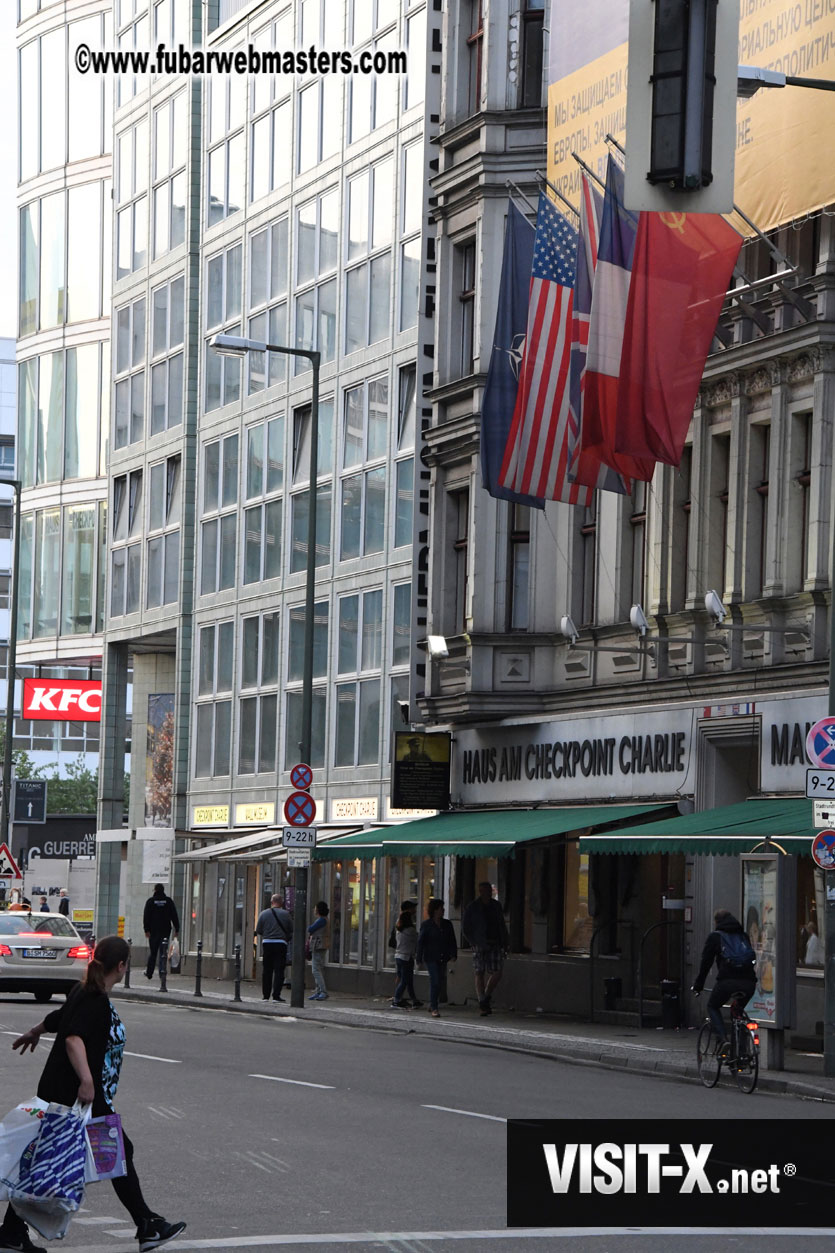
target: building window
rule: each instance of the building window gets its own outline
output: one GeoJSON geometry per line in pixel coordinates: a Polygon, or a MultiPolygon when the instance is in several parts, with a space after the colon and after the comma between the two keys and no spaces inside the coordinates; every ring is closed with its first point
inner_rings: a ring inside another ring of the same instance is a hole
{"type": "Polygon", "coordinates": [[[525,107],[540,107],[542,102],[544,6],[536,0],[525,0],[522,13],[522,54],[520,92],[520,106],[525,107]]]}
{"type": "Polygon", "coordinates": [[[116,138],[116,174],[117,280],[143,267],[147,259],[148,221],[149,131],[147,118],[128,129],[116,138]]]}
{"type": "Polygon", "coordinates": [[[183,405],[184,278],[181,276],[157,288],[152,292],[151,377],[151,399],[150,434],[155,435],[182,423],[183,405]]]}
{"type": "Polygon", "coordinates": [[[186,174],[187,142],[189,133],[187,92],[182,91],[154,111],[153,257],[157,258],[185,242],[186,174]]]}
{"type": "Polygon", "coordinates": [[[97,505],[93,502],[64,508],[61,590],[61,635],[90,634],[96,630],[95,616],[97,587],[96,566],[98,551],[96,527],[97,505]]]}
{"type": "MultiPolygon", "coordinates": [[[[345,391],[344,402],[342,470],[354,471],[341,478],[340,542],[340,556],[342,560],[383,551],[385,544],[385,529],[386,456],[388,449],[389,395],[388,378],[382,377],[345,391]]],[[[404,486],[398,473],[397,490],[404,486]]]]}
{"type": "Polygon", "coordinates": [[[512,503],[508,506],[510,527],[509,534],[509,575],[508,579],[509,601],[508,624],[510,630],[526,631],[529,627],[530,517],[530,507],[512,503]]]}
{"type": "Polygon", "coordinates": [[[690,559],[691,474],[692,460],[692,447],[684,447],[679,467],[673,470],[671,545],[669,560],[670,582],[669,606],[670,612],[679,612],[685,608],[688,586],[690,559]]]}
{"type": "MultiPolygon", "coordinates": [[[[308,633],[305,606],[301,604],[291,608],[289,618],[288,683],[300,682],[303,678],[304,652],[306,638],[308,633]]],[[[327,677],[328,667],[329,608],[327,600],[314,603],[313,644],[313,679],[327,677]]]]}
{"type": "Polygon", "coordinates": [[[210,87],[209,114],[209,148],[207,160],[207,185],[208,189],[207,226],[211,226],[240,210],[243,204],[245,177],[245,147],[246,79],[245,75],[213,75],[208,80],[210,87]]]}
{"type": "MultiPolygon", "coordinates": [[[[287,690],[286,707],[284,765],[288,770],[300,760],[301,752],[302,720],[302,711],[303,697],[300,689],[287,690]]],[[[323,768],[325,762],[326,690],[324,686],[313,688],[312,701],[312,744],[309,764],[314,768],[323,768]]]]}
{"type": "Polygon", "coordinates": [[[195,773],[196,777],[229,776],[231,767],[231,699],[217,699],[227,693],[231,693],[233,685],[234,627],[231,620],[202,627],[199,634],[198,665],[198,703],[196,707],[195,773]]]}
{"type": "Polygon", "coordinates": [[[282,524],[283,498],[280,493],[283,487],[284,435],[284,420],[282,416],[247,428],[246,496],[247,506],[244,510],[244,545],[242,583],[246,585],[277,577],[281,574],[282,524]],[[262,497],[261,503],[248,503],[262,497]]]}
{"type": "Polygon", "coordinates": [[[408,665],[411,659],[411,583],[394,584],[393,591],[392,640],[392,658],[391,663],[393,667],[408,665]]]}
{"type": "Polygon", "coordinates": [[[102,221],[102,196],[109,202],[110,182],[95,181],[47,196],[20,209],[19,334],[21,338],[37,331],[98,318],[110,307],[110,245],[109,212],[102,221]]]}
{"type": "Polygon", "coordinates": [[[706,587],[717,589],[723,596],[727,586],[728,519],[730,446],[730,435],[711,435],[709,445],[709,483],[707,529],[706,587]]]}
{"type": "MultiPolygon", "coordinates": [[[[270,226],[250,236],[250,265],[248,334],[251,339],[280,346],[288,346],[287,302],[288,282],[288,218],[284,216],[270,226]]],[[[247,354],[248,373],[247,390],[250,395],[283,381],[286,376],[286,356],[279,353],[251,353],[247,354]]]]}
{"type": "MultiPolygon", "coordinates": [[[[334,359],[336,344],[336,280],[321,282],[324,277],[335,272],[338,259],[339,205],[338,192],[333,190],[311,201],[297,210],[296,231],[296,289],[308,288],[296,295],[295,308],[296,330],[295,347],[310,350],[319,348],[323,363],[334,359]]],[[[311,367],[304,359],[296,359],[294,370],[298,374],[311,367]]]]}
{"type": "Polygon", "coordinates": [[[626,538],[631,576],[628,594],[630,598],[629,605],[625,607],[628,612],[632,605],[639,604],[643,606],[645,595],[646,522],[647,518],[647,483],[640,480],[635,480],[631,498],[631,507],[629,513],[629,533],[626,538]]]}
{"type": "Polygon", "coordinates": [[[470,116],[480,111],[481,105],[483,67],[484,33],[483,0],[465,0],[469,5],[469,32],[466,39],[468,52],[467,71],[467,84],[466,115],[470,116]]]}
{"type": "Polygon", "coordinates": [[[459,300],[459,358],[456,363],[460,377],[472,374],[474,367],[475,278],[476,249],[474,240],[456,247],[456,264],[458,272],[459,300]]]}
{"type": "Polygon", "coordinates": [[[110,613],[112,617],[137,612],[140,607],[141,554],[143,474],[140,469],[118,476],[113,481],[112,497],[113,507],[110,600],[110,613]]]}
{"type": "MultiPolygon", "coordinates": [[[[241,336],[242,245],[238,244],[210,258],[207,264],[206,330],[209,337],[219,332],[241,336]]],[[[208,412],[240,399],[241,373],[241,360],[217,353],[211,346],[208,337],[205,347],[205,384],[204,409],[208,412]]]]}
{"type": "Polygon", "coordinates": [[[206,594],[235,587],[239,436],[235,434],[204,445],[203,454],[203,520],[201,524],[201,561],[200,594],[206,594]]]}
{"type": "MultiPolygon", "coordinates": [[[[297,573],[306,569],[308,545],[309,489],[293,495],[291,503],[291,528],[290,573],[297,573]]],[[[330,540],[331,522],[332,483],[326,482],[317,484],[315,563],[316,567],[327,565],[330,560],[331,548],[330,540]]]]}
{"type": "Polygon", "coordinates": [[[403,106],[404,110],[411,109],[423,102],[425,95],[427,27],[427,11],[425,7],[409,15],[406,20],[406,45],[408,56],[407,72],[404,85],[403,106]]]}
{"type": "MultiPolygon", "coordinates": [[[[119,50],[146,50],[150,47],[149,30],[148,0],[119,0],[115,20],[118,35],[117,46],[119,50]]],[[[145,83],[145,77],[125,73],[116,76],[116,102],[118,108],[128,102],[145,83]]]]}
{"type": "Polygon", "coordinates": [[[142,298],[118,310],[116,314],[116,348],[114,406],[114,448],[119,449],[142,440],[144,434],[145,376],[144,366],[145,358],[145,333],[146,301],[142,298]]]}
{"type": "MultiPolygon", "coordinates": [[[[396,119],[398,78],[395,74],[352,76],[349,95],[350,105],[349,144],[377,128],[396,119]]],[[[396,23],[397,6],[382,0],[354,0],[352,7],[352,42],[357,57],[364,52],[388,52],[399,48],[396,23]]]]}
{"type": "Polygon", "coordinates": [[[762,594],[766,585],[767,573],[766,567],[768,531],[767,525],[769,482],[770,424],[755,424],[750,427],[749,453],[752,496],[748,537],[747,586],[745,590],[745,598],[750,600],[762,594]]]}
{"type": "Polygon", "coordinates": [[[400,260],[399,280],[400,284],[399,328],[402,332],[417,325],[420,288],[421,239],[420,232],[423,214],[423,143],[418,142],[403,149],[403,176],[401,185],[400,260]]]}
{"type": "MultiPolygon", "coordinates": [[[[251,89],[250,171],[250,198],[253,202],[288,183],[291,175],[291,144],[287,141],[292,129],[292,101],[282,75],[253,75],[251,89]]],[[[259,33],[254,42],[260,51],[282,50],[292,46],[292,13],[288,9],[278,20],[259,33]]]]}
{"type": "Polygon", "coordinates": [[[177,601],[179,591],[179,572],[181,501],[181,457],[177,455],[150,466],[149,476],[147,528],[147,574],[146,607],[150,609],[177,601]]]}
{"type": "Polygon", "coordinates": [[[581,625],[587,625],[594,622],[596,607],[596,555],[597,523],[595,497],[590,505],[582,510],[579,531],[579,577],[578,600],[580,611],[581,625]]]}
{"type": "Polygon", "coordinates": [[[392,158],[386,158],[348,181],[348,235],[345,260],[348,265],[345,290],[345,351],[349,353],[385,338],[391,333],[391,312],[390,308],[393,181],[394,167],[392,158]]]}
{"type": "Polygon", "coordinates": [[[336,725],[334,755],[334,766],[350,766],[376,763],[379,759],[380,725],[380,671],[382,664],[382,590],[374,590],[339,598],[339,615],[337,671],[340,677],[354,674],[352,681],[336,683],[336,725]]]}
{"type": "MultiPolygon", "coordinates": [[[[96,477],[99,471],[100,419],[99,406],[101,397],[99,344],[90,344],[33,358],[19,366],[19,423],[20,473],[24,487],[67,479],[96,477]]],[[[6,456],[14,466],[13,441],[6,456]]]]}
{"type": "Polygon", "coordinates": [[[790,495],[790,509],[795,515],[791,520],[788,528],[789,554],[787,565],[787,589],[802,590],[807,576],[809,553],[810,496],[812,445],[812,413],[800,413],[792,418],[792,452],[793,468],[792,479],[795,489],[790,495]]]}
{"type": "MultiPolygon", "coordinates": [[[[239,704],[239,749],[238,774],[274,772],[276,768],[277,744],[277,689],[241,697],[239,704]]],[[[242,626],[241,690],[270,687],[277,688],[279,660],[279,615],[274,613],[243,618],[242,626]]]]}
{"type": "Polygon", "coordinates": [[[466,630],[466,621],[468,609],[468,546],[469,524],[469,490],[465,488],[448,493],[448,534],[450,538],[450,577],[447,593],[451,629],[449,634],[457,634],[466,630]]]}

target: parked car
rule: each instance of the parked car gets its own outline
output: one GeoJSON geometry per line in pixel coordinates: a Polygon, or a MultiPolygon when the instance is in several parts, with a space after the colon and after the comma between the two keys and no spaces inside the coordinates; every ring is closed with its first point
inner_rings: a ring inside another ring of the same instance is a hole
{"type": "Polygon", "coordinates": [[[48,1002],[54,993],[67,992],[83,977],[93,949],[86,944],[72,923],[60,913],[0,912],[0,994],[8,992],[32,992],[37,1002],[48,1002]]]}

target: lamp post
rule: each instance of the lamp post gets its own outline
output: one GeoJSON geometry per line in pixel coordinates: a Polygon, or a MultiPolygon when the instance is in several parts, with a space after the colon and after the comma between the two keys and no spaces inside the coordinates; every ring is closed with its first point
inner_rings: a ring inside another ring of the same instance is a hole
{"type": "Polygon", "coordinates": [[[17,630],[19,588],[20,524],[22,483],[19,479],[0,479],[0,483],[13,488],[15,498],[13,530],[13,548],[11,568],[11,589],[9,623],[9,638],[7,656],[7,678],[4,751],[2,785],[2,828],[3,842],[11,849],[12,744],[13,740],[17,630]]]}
{"type": "MultiPolygon", "coordinates": [[[[281,346],[219,333],[209,343],[219,353],[240,358],[251,352],[273,352],[309,360],[313,371],[310,426],[310,479],[308,509],[308,536],[305,593],[305,627],[303,661],[300,754],[302,760],[309,763],[312,757],[313,661],[316,552],[317,473],[318,469],[318,427],[320,352],[281,346]]],[[[308,868],[297,868],[294,877],[294,928],[295,938],[291,980],[291,1006],[297,1008],[304,1006],[304,930],[307,914],[308,868]]]]}

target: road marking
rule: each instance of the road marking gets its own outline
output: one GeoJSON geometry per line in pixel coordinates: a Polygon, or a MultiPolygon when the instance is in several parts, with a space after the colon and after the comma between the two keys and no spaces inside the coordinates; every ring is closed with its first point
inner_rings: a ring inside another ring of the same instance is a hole
{"type": "MultiPolygon", "coordinates": [[[[255,1248],[310,1245],[371,1244],[406,1242],[480,1241],[573,1240],[580,1238],[645,1235],[652,1236],[690,1236],[694,1234],[692,1227],[562,1227],[558,1228],[534,1228],[401,1232],[390,1231],[374,1232],[277,1234],[206,1239],[178,1238],[177,1250],[202,1250],[255,1248]]],[[[735,1228],[734,1236],[833,1236],[835,1228],[803,1228],[781,1227],[735,1228]]],[[[699,1228],[695,1234],[727,1236],[727,1227],[719,1228],[699,1228]]],[[[122,1245],[97,1245],[95,1253],[121,1253],[122,1245]]],[[[64,1253],[90,1253],[89,1246],[68,1246],[64,1253]]]]}
{"type": "Polygon", "coordinates": [[[271,1075],[257,1074],[250,1074],[248,1077],[268,1080],[277,1082],[328,1090],[335,1090],[334,1085],[328,1085],[279,1077],[271,1075]]]}
{"type": "Polygon", "coordinates": [[[132,1052],[125,1050],[125,1056],[135,1057],[148,1060],[152,1060],[169,1064],[182,1064],[182,1059],[172,1059],[132,1052]]]}
{"type": "Polygon", "coordinates": [[[451,1107],[446,1107],[437,1105],[425,1104],[422,1108],[437,1110],[444,1112],[449,1112],[461,1115],[504,1123],[508,1122],[506,1118],[495,1116],[477,1112],[463,1110],[451,1107]]]}

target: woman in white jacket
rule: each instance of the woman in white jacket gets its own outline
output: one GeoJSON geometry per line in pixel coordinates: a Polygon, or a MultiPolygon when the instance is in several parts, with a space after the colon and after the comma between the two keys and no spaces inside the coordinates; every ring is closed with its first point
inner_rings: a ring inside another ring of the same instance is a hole
{"type": "Polygon", "coordinates": [[[413,914],[409,911],[403,910],[400,915],[395,927],[396,948],[395,957],[397,980],[392,1006],[399,1008],[412,1008],[412,1002],[403,999],[405,991],[413,988],[414,964],[418,935],[413,914]]]}

